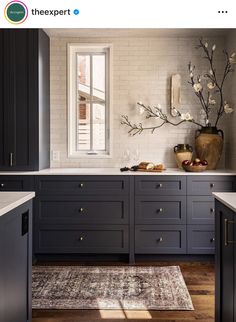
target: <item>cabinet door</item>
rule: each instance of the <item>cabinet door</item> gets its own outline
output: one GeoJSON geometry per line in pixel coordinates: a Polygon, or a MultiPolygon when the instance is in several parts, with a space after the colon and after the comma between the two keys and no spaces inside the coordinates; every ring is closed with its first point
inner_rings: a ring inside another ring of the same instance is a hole
{"type": "Polygon", "coordinates": [[[234,322],[234,287],[233,283],[234,279],[234,266],[233,262],[234,254],[234,235],[235,223],[234,225],[235,216],[232,211],[224,206],[217,202],[216,207],[217,211],[216,216],[216,279],[216,322],[234,322]]]}
{"type": "Polygon", "coordinates": [[[29,212],[22,206],[0,217],[0,277],[0,298],[1,302],[0,309],[0,321],[9,322],[25,322],[31,320],[31,314],[28,308],[30,298],[29,287],[28,272],[30,275],[29,266],[29,260],[30,256],[28,246],[30,242],[29,240],[29,236],[27,227],[29,227],[29,212]]]}
{"type": "Polygon", "coordinates": [[[3,91],[3,103],[1,109],[1,116],[2,120],[1,127],[1,131],[3,143],[3,147],[0,152],[1,153],[0,160],[0,169],[31,170],[33,161],[32,158],[33,154],[31,150],[35,148],[35,144],[31,142],[34,138],[35,126],[32,112],[36,113],[35,109],[36,107],[31,100],[31,90],[38,81],[36,76],[32,80],[32,73],[34,73],[34,64],[32,64],[32,56],[36,62],[35,51],[32,35],[34,35],[35,31],[23,30],[0,30],[3,46],[3,51],[1,59],[1,68],[3,71],[3,83],[0,90],[3,91]]]}

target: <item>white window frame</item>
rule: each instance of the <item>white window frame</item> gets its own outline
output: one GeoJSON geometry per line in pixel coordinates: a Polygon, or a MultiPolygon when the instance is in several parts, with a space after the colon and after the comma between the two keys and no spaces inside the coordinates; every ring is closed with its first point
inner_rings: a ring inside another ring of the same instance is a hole
{"type": "Polygon", "coordinates": [[[68,75],[67,87],[68,97],[68,158],[109,158],[112,156],[112,152],[111,148],[112,144],[112,106],[111,102],[112,98],[112,63],[111,65],[112,57],[112,44],[76,43],[68,43],[67,49],[68,69],[67,73],[68,75]],[[106,91],[106,126],[106,131],[105,136],[106,148],[105,152],[99,151],[95,152],[87,151],[79,151],[76,149],[77,135],[77,92],[77,84],[76,80],[77,76],[76,59],[76,54],[79,53],[85,54],[86,53],[98,53],[101,52],[107,52],[106,75],[107,80],[106,91]]]}

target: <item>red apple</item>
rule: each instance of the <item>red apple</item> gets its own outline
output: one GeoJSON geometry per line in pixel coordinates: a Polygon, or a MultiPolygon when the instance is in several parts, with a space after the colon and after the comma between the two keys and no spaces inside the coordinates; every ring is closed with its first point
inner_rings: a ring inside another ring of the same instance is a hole
{"type": "Polygon", "coordinates": [[[201,162],[203,166],[207,166],[208,164],[207,160],[205,160],[201,161],[201,162]]]}
{"type": "Polygon", "coordinates": [[[182,163],[182,165],[190,165],[191,162],[188,160],[184,160],[182,163]]]}

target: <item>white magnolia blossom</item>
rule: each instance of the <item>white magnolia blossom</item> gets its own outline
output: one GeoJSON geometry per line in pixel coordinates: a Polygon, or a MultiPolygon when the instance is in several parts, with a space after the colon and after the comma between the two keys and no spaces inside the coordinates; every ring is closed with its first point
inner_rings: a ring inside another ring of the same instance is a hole
{"type": "Polygon", "coordinates": [[[190,121],[194,118],[189,114],[191,113],[181,113],[181,117],[180,115],[181,119],[181,120],[190,121]]]}
{"type": "Polygon", "coordinates": [[[233,112],[233,108],[231,107],[230,106],[226,101],[224,107],[224,112],[227,114],[229,114],[233,112]]]}
{"type": "Polygon", "coordinates": [[[210,81],[207,85],[208,88],[210,89],[214,89],[215,87],[215,83],[211,82],[210,81]]]}
{"type": "Polygon", "coordinates": [[[140,115],[144,114],[145,110],[143,106],[139,106],[139,113],[140,115]]]}
{"type": "Polygon", "coordinates": [[[203,88],[201,84],[199,83],[195,83],[193,86],[193,87],[196,92],[200,92],[202,89],[203,88]]]}
{"type": "Polygon", "coordinates": [[[230,62],[230,64],[236,64],[236,56],[234,52],[229,58],[229,62],[230,62]],[[234,54],[234,55],[233,54],[234,54]],[[233,55],[233,56],[232,55],[233,55]]]}
{"type": "Polygon", "coordinates": [[[210,94],[209,99],[208,101],[210,105],[216,105],[216,101],[213,97],[212,99],[212,94],[211,96],[210,94]]]}
{"type": "Polygon", "coordinates": [[[212,47],[212,51],[215,51],[216,47],[215,43],[212,47]]]}
{"type": "Polygon", "coordinates": [[[208,47],[208,43],[206,41],[205,45],[206,49],[208,47]]]}

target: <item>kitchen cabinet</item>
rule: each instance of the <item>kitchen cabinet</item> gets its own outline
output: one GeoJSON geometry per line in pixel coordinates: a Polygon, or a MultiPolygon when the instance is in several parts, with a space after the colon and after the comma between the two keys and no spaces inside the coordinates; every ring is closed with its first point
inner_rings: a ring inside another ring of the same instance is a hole
{"type": "Polygon", "coordinates": [[[135,254],[186,254],[186,176],[146,176],[145,175],[135,177],[135,254]]]}
{"type": "Polygon", "coordinates": [[[34,250],[36,257],[47,254],[118,254],[130,255],[130,231],[134,228],[130,223],[131,214],[130,189],[130,178],[127,176],[61,176],[35,176],[35,187],[37,194],[35,201],[34,234],[34,250]]]}
{"type": "Polygon", "coordinates": [[[49,137],[49,38],[42,30],[34,29],[0,29],[0,64],[1,68],[0,83],[0,170],[38,170],[44,168],[49,167],[50,156],[49,137]]]}
{"type": "Polygon", "coordinates": [[[234,322],[236,319],[236,249],[236,214],[230,209],[217,200],[216,203],[216,295],[215,297],[216,301],[215,310],[216,308],[215,317],[215,322],[234,322]]]}
{"type": "Polygon", "coordinates": [[[31,268],[32,264],[31,227],[32,206],[31,201],[25,203],[10,211],[4,215],[0,216],[0,322],[30,322],[32,313],[31,294],[31,268]]]}
{"type": "Polygon", "coordinates": [[[225,176],[199,175],[195,176],[189,175],[187,179],[187,252],[189,254],[215,254],[215,236],[214,232],[215,210],[213,192],[230,192],[235,191],[235,176],[225,176]]]}

